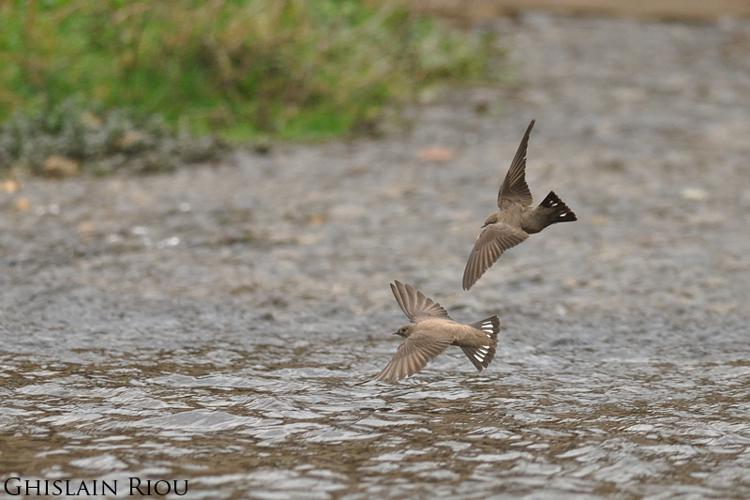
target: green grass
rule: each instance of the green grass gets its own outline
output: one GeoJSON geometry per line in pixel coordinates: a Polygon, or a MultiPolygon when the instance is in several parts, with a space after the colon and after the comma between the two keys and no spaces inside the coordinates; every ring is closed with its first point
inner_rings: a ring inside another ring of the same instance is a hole
{"type": "Polygon", "coordinates": [[[371,129],[382,118],[385,107],[410,100],[425,87],[448,82],[467,82],[491,79],[495,51],[486,38],[450,29],[431,19],[417,16],[389,3],[359,0],[100,0],[9,0],[0,4],[0,124],[22,115],[44,114],[71,100],[106,111],[120,109],[142,121],[158,115],[173,130],[180,128],[199,135],[214,134],[236,141],[260,137],[298,140],[322,139],[371,129]]]}

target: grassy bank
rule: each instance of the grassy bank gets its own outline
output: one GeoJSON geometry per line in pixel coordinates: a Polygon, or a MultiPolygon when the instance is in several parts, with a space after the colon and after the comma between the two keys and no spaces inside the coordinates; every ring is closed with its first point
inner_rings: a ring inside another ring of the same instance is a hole
{"type": "Polygon", "coordinates": [[[234,140],[270,137],[293,140],[326,138],[368,129],[377,124],[386,106],[409,100],[427,86],[443,82],[482,80],[490,77],[494,53],[487,40],[448,28],[431,19],[415,15],[395,5],[353,0],[229,0],[162,2],[111,0],[8,1],[0,5],[0,122],[13,123],[57,112],[64,103],[82,103],[77,120],[94,106],[98,117],[120,109],[136,124],[159,117],[168,129],[200,135],[211,133],[234,140]]]}

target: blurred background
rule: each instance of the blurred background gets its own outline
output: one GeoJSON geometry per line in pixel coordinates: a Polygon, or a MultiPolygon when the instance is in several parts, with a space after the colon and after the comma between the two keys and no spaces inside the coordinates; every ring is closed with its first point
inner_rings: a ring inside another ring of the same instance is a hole
{"type": "Polygon", "coordinates": [[[549,497],[747,498],[750,494],[749,402],[750,360],[750,141],[750,3],[745,1],[439,0],[10,1],[0,5],[0,473],[49,478],[188,478],[194,498],[549,497]],[[499,313],[503,324],[501,345],[490,369],[479,374],[455,352],[443,355],[416,377],[394,387],[365,382],[384,367],[398,345],[390,333],[404,322],[387,285],[394,279],[412,283],[463,322],[499,313]],[[529,143],[527,179],[537,202],[552,188],[577,214],[578,222],[555,225],[506,254],[468,293],[461,290],[462,267],[530,119],[538,120],[529,143]]]}
{"type": "MultiPolygon", "coordinates": [[[[451,29],[425,15],[417,14],[402,3],[283,0],[167,2],[73,1],[4,2],[1,13],[4,23],[0,56],[3,61],[0,118],[4,123],[0,161],[6,166],[16,164],[43,173],[50,154],[64,157],[47,165],[65,162],[87,171],[128,167],[125,157],[159,148],[153,142],[176,142],[168,151],[190,161],[212,157],[218,144],[208,141],[188,146],[185,135],[210,136],[236,142],[270,139],[313,140],[377,131],[387,108],[413,100],[436,83],[494,81],[498,75],[490,62],[500,54],[485,36],[451,29]]],[[[157,170],[175,165],[168,158],[154,158],[141,169],[157,170]]]]}

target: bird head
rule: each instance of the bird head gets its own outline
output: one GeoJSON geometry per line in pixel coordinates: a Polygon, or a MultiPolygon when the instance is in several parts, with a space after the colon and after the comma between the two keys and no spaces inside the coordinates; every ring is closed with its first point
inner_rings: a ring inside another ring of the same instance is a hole
{"type": "Polygon", "coordinates": [[[413,325],[407,325],[400,327],[397,331],[392,334],[397,335],[398,335],[405,338],[409,336],[411,334],[413,325]]]}
{"type": "Polygon", "coordinates": [[[497,212],[494,212],[487,216],[484,223],[482,226],[483,228],[498,221],[498,217],[497,212]]]}

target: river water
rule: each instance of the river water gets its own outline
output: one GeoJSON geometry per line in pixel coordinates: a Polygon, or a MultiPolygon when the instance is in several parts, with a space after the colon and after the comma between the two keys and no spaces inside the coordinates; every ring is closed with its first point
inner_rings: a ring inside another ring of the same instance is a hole
{"type": "Polygon", "coordinates": [[[750,484],[749,363],[745,360],[671,362],[660,359],[623,359],[604,355],[580,357],[505,350],[493,369],[478,376],[459,355],[448,356],[420,377],[393,387],[377,383],[354,385],[365,379],[352,376],[353,367],[371,372],[386,360],[392,347],[383,342],[357,348],[356,343],[331,339],[334,350],[289,336],[286,346],[259,345],[247,350],[222,346],[164,352],[148,350],[117,356],[82,349],[78,362],[38,361],[5,353],[0,359],[13,390],[5,385],[0,421],[8,432],[0,438],[5,473],[24,473],[24,477],[116,479],[124,485],[129,477],[189,479],[189,497],[326,498],[339,495],[349,498],[445,495],[479,499],[492,495],[580,498],[617,494],[623,496],[740,497],[750,484]]]}
{"type": "Polygon", "coordinates": [[[148,177],[87,178],[59,181],[23,179],[19,192],[0,194],[0,477],[119,481],[123,495],[129,478],[188,480],[191,498],[397,498],[401,497],[658,498],[750,498],[750,191],[750,108],[740,105],[750,93],[750,22],[697,25],[531,15],[500,23],[501,40],[513,48],[525,86],[508,90],[461,93],[414,113],[415,129],[396,138],[282,148],[267,156],[240,153],[231,164],[148,177]],[[415,284],[465,323],[498,312],[503,322],[499,352],[489,369],[478,375],[457,348],[445,353],[416,377],[394,386],[369,381],[387,362],[399,343],[390,333],[405,322],[387,287],[393,278],[415,284]],[[529,148],[529,183],[537,200],[552,188],[578,213],[579,222],[555,225],[507,253],[468,294],[460,290],[461,271],[480,223],[493,206],[499,181],[530,118],[538,120],[529,148]]]}

